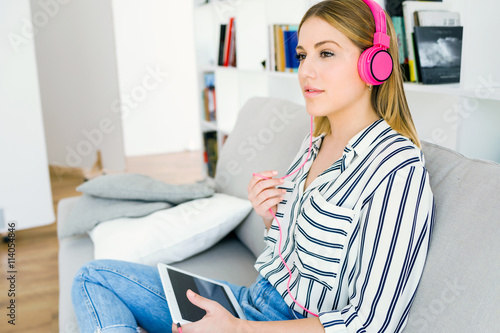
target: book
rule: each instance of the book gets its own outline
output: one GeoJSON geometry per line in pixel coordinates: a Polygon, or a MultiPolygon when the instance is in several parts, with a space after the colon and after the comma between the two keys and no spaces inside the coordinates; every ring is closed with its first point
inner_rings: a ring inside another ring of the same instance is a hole
{"type": "Polygon", "coordinates": [[[230,62],[230,52],[232,52],[231,47],[233,35],[233,30],[234,30],[233,26],[234,22],[234,17],[231,17],[228,25],[226,29],[226,33],[224,51],[224,62],[223,66],[229,66],[230,62]]]}
{"type": "Polygon", "coordinates": [[[224,64],[224,54],[225,44],[226,32],[227,24],[221,24],[220,27],[220,31],[219,50],[218,66],[223,66],[224,64]]]}
{"type": "Polygon", "coordinates": [[[283,26],[281,25],[275,25],[275,31],[274,35],[275,41],[276,63],[276,70],[282,72],[286,71],[285,70],[286,62],[285,58],[284,45],[283,26]]]}
{"type": "Polygon", "coordinates": [[[387,13],[388,13],[390,17],[396,16],[401,17],[403,16],[402,7],[402,0],[385,0],[385,9],[387,13]]]}
{"type": "Polygon", "coordinates": [[[277,70],[276,65],[276,55],[275,46],[274,29],[275,29],[274,25],[269,25],[269,57],[268,70],[271,71],[275,71],[277,70]]]}
{"type": "Polygon", "coordinates": [[[230,22],[231,30],[231,31],[229,43],[229,49],[227,65],[228,66],[236,67],[236,59],[235,32],[235,23],[234,18],[231,18],[231,24],[230,22]]]}
{"type": "Polygon", "coordinates": [[[408,59],[407,52],[407,48],[404,28],[404,24],[403,17],[396,16],[392,16],[391,19],[393,23],[393,25],[395,29],[397,40],[399,55],[399,60],[400,64],[405,63],[407,63],[408,59]]]}
{"type": "Polygon", "coordinates": [[[209,87],[211,88],[215,87],[215,76],[213,72],[204,72],[203,75],[205,87],[209,87]]]}
{"type": "Polygon", "coordinates": [[[210,121],[215,121],[216,119],[216,105],[215,94],[215,90],[212,86],[212,88],[206,87],[204,90],[204,96],[205,116],[205,120],[210,121]]]}
{"type": "Polygon", "coordinates": [[[204,158],[207,168],[207,172],[210,177],[215,177],[216,165],[218,157],[217,138],[217,131],[209,131],[203,133],[204,149],[205,147],[204,154],[204,158]]]}
{"type": "Polygon", "coordinates": [[[406,38],[406,42],[408,55],[408,63],[410,75],[410,81],[415,82],[419,82],[418,77],[416,63],[414,46],[413,37],[413,33],[415,24],[414,19],[414,15],[415,11],[426,10],[451,10],[451,3],[424,1],[403,1],[402,6],[403,15],[404,19],[404,26],[406,38]]]}
{"type": "Polygon", "coordinates": [[[458,12],[454,12],[441,10],[437,11],[433,10],[421,10],[415,12],[415,26],[460,26],[460,15],[458,12]]]}
{"type": "Polygon", "coordinates": [[[298,25],[279,24],[269,25],[269,42],[270,46],[269,51],[269,71],[292,72],[298,72],[299,61],[295,58],[298,41],[297,31],[298,29],[298,25]]]}
{"type": "Polygon", "coordinates": [[[295,56],[296,52],[296,48],[298,44],[298,36],[297,34],[298,26],[288,25],[288,30],[284,31],[284,42],[286,64],[285,67],[287,72],[298,72],[299,62],[295,56]]]}
{"type": "Polygon", "coordinates": [[[204,72],[203,75],[205,87],[204,86],[202,97],[203,95],[204,113],[204,117],[206,121],[216,121],[216,111],[215,88],[215,76],[213,72],[204,72]]]}
{"type": "Polygon", "coordinates": [[[425,84],[454,83],[460,82],[461,57],[462,45],[463,27],[425,27],[415,26],[414,33],[415,48],[417,57],[417,61],[421,82],[425,84]]]}
{"type": "Polygon", "coordinates": [[[404,82],[409,81],[410,76],[408,62],[408,52],[406,42],[406,37],[404,27],[404,22],[402,16],[392,16],[391,18],[396,34],[397,41],[399,54],[398,53],[399,60],[404,82]]]}

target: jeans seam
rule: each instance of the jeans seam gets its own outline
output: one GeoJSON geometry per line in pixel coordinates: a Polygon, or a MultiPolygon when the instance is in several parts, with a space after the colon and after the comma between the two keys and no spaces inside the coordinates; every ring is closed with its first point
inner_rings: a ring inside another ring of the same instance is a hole
{"type": "Polygon", "coordinates": [[[88,310],[90,312],[95,324],[98,331],[99,332],[102,326],[96,310],[92,302],[87,289],[85,280],[83,280],[82,287],[83,290],[86,298],[85,302],[88,310]]]}
{"type": "Polygon", "coordinates": [[[140,331],[139,327],[135,327],[127,325],[122,325],[118,324],[116,325],[112,325],[104,327],[103,326],[100,330],[101,332],[105,332],[105,330],[113,328],[120,328],[118,327],[129,328],[133,329],[137,332],[141,332],[140,331]]]}
{"type": "Polygon", "coordinates": [[[150,286],[146,284],[144,284],[132,278],[126,274],[120,271],[107,268],[108,267],[88,266],[97,271],[105,271],[110,273],[119,275],[125,278],[143,288],[147,290],[157,296],[161,299],[163,300],[164,298],[161,294],[156,291],[150,286]]]}

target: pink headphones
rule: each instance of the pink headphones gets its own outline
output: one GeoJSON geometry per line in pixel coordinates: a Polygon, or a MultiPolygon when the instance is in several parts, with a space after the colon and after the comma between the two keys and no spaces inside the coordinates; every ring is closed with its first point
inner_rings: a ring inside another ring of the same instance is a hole
{"type": "Polygon", "coordinates": [[[393,59],[387,50],[390,45],[390,38],[386,32],[386,18],[384,10],[380,6],[379,4],[372,0],[363,0],[368,6],[372,12],[375,21],[376,31],[374,35],[373,46],[364,51],[360,56],[358,63],[358,71],[361,78],[364,82],[370,85],[379,85],[385,82],[389,78],[392,73],[393,67],[393,59]]]}

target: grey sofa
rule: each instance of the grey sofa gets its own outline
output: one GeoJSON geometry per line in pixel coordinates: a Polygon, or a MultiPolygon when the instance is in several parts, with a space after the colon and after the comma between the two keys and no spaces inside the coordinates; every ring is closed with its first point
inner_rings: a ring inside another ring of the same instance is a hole
{"type": "MultiPolygon", "coordinates": [[[[430,143],[424,143],[423,148],[437,207],[435,225],[425,269],[409,315],[409,320],[404,332],[500,332],[500,164],[469,159],[455,152],[430,143]]],[[[309,117],[304,107],[282,100],[266,98],[253,98],[247,102],[240,112],[233,132],[227,140],[219,157],[216,180],[218,191],[247,199],[247,184],[253,172],[276,169],[282,176],[296,153],[297,148],[309,129],[309,117]]],[[[249,286],[258,275],[253,266],[255,258],[264,249],[263,234],[264,227],[261,218],[252,212],[236,230],[211,249],[175,265],[183,269],[207,276],[249,286]]],[[[70,298],[70,290],[73,277],[80,266],[93,258],[93,245],[87,234],[60,239],[59,258],[60,301],[59,312],[60,332],[79,332],[70,298]]],[[[58,208],[58,228],[63,227],[76,198],[68,198],[60,201],[58,208]]]]}

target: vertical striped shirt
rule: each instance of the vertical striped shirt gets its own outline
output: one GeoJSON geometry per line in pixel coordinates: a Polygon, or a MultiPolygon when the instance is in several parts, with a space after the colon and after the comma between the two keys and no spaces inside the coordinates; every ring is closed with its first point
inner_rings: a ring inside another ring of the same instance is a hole
{"type": "MultiPolygon", "coordinates": [[[[324,135],[314,137],[311,154],[305,166],[280,187],[287,190],[283,201],[278,204],[276,215],[282,227],[283,238],[281,252],[292,272],[290,287],[291,293],[301,305],[318,314],[326,332],[400,332],[405,327],[409,310],[423,270],[434,220],[434,201],[422,152],[407,138],[395,131],[381,118],[360,132],[350,140],[343,152],[343,156],[323,172],[305,190],[304,185],[310,168],[319,151],[324,135]]],[[[275,220],[265,238],[267,246],[255,263],[256,269],[274,286],[291,308],[307,317],[311,316],[294,303],[287,292],[288,273],[278,255],[279,230],[275,220]]],[[[295,170],[308,155],[309,135],[303,143],[287,174],[295,170]]]]}

